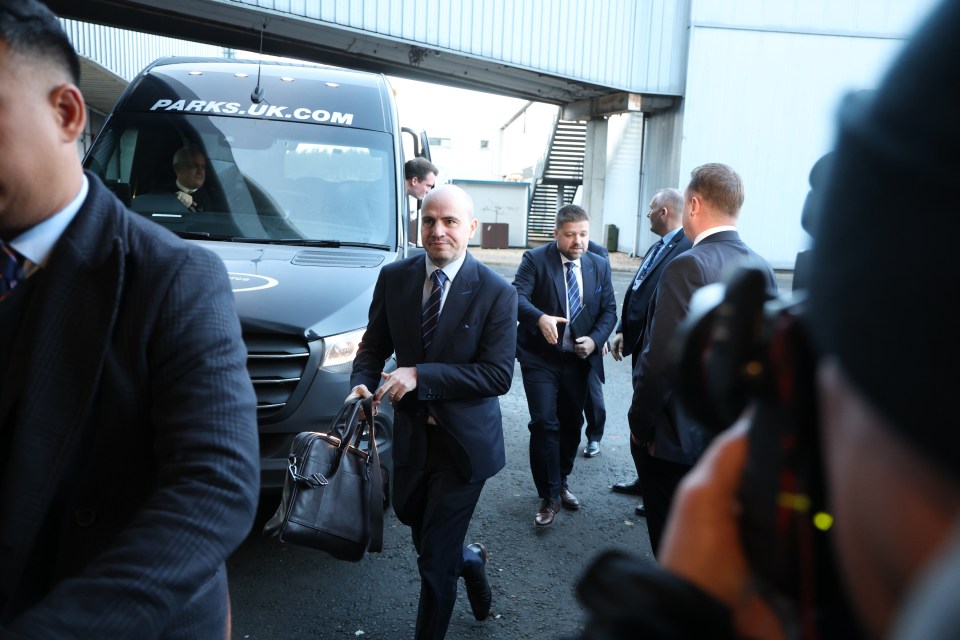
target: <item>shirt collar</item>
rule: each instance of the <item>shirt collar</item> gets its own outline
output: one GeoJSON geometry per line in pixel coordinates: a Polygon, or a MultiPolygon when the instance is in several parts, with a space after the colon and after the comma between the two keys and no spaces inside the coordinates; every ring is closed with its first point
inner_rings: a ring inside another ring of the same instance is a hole
{"type": "Polygon", "coordinates": [[[719,232],[726,231],[736,231],[736,227],[731,225],[722,225],[715,227],[711,228],[704,231],[697,236],[693,243],[694,246],[700,242],[707,237],[719,232]]]}
{"type": "Polygon", "coordinates": [[[82,175],[82,182],[78,194],[61,210],[50,217],[21,234],[9,244],[29,262],[24,268],[29,270],[30,264],[39,267],[45,266],[54,247],[81,207],[89,191],[89,183],[86,175],[82,175]]]}
{"type": "MultiPolygon", "coordinates": [[[[452,282],[461,268],[465,260],[466,252],[458,259],[441,268],[446,277],[447,281],[452,282]]],[[[434,266],[428,255],[425,260],[426,276],[429,279],[432,275],[434,271],[441,267],[434,266]]]]}
{"type": "Polygon", "coordinates": [[[182,185],[179,181],[180,180],[176,180],[176,185],[179,190],[189,194],[192,194],[198,190],[199,189],[190,189],[182,185]]]}

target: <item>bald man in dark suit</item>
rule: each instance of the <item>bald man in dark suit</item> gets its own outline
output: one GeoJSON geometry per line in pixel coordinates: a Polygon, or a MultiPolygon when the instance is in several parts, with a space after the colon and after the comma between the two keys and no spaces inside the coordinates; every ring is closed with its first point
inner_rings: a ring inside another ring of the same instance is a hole
{"type": "MultiPolygon", "coordinates": [[[[690,239],[685,236],[682,226],[683,196],[678,189],[666,188],[657,192],[650,201],[647,216],[652,231],[661,237],[647,252],[624,296],[622,312],[610,346],[614,360],[621,361],[626,354],[631,356],[631,371],[636,366],[642,344],[643,331],[646,323],[648,308],[664,268],[672,259],[692,246],[690,239]]],[[[641,496],[640,469],[646,454],[645,449],[631,436],[630,441],[630,451],[637,473],[636,479],[630,482],[619,482],[612,485],[613,492],[641,496]]],[[[635,508],[637,515],[645,515],[645,508],[642,500],[635,508]]]]}

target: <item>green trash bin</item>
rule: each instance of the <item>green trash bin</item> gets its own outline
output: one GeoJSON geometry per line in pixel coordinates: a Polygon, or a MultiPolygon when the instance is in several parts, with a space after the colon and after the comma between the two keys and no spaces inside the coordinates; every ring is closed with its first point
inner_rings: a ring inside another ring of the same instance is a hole
{"type": "Polygon", "coordinates": [[[613,252],[617,251],[619,235],[619,231],[617,226],[612,224],[605,225],[604,241],[603,245],[609,252],[613,252]]]}

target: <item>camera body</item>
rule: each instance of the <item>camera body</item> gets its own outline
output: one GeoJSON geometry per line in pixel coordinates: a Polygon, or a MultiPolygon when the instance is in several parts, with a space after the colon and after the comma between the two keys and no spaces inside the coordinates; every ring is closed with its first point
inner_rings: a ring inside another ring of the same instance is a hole
{"type": "Polygon", "coordinates": [[[675,344],[679,399],[695,419],[714,434],[734,424],[749,408],[749,449],[740,492],[742,545],[762,593],[783,612],[792,611],[800,628],[818,629],[820,633],[801,633],[805,637],[816,637],[829,629],[828,636],[853,629],[854,622],[837,572],[830,540],[832,518],[827,508],[818,419],[815,372],[817,359],[804,327],[804,294],[776,297],[767,291],[763,272],[746,266],[733,271],[723,282],[706,286],[694,295],[686,321],[679,328],[675,344]]]}

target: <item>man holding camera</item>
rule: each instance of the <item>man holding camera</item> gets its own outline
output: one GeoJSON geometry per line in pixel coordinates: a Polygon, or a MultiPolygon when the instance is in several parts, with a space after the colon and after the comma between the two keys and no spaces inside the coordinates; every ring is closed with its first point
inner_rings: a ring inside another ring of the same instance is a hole
{"type": "Polygon", "coordinates": [[[707,433],[682,407],[675,396],[672,378],[673,358],[672,341],[677,328],[686,316],[691,298],[696,290],[708,284],[720,281],[725,271],[738,264],[750,263],[762,266],[766,274],[768,288],[775,291],[777,287],[772,267],[740,239],[735,226],[744,198],[744,188],[740,176],[726,164],[712,163],[695,168],[685,192],[682,224],[685,235],[693,241],[693,247],[674,258],[665,266],[648,311],[642,346],[633,374],[634,393],[628,417],[632,438],[646,449],[645,460],[638,470],[652,550],[658,554],[661,534],[678,483],[697,460],[708,443],[707,433]]]}
{"type": "MultiPolygon", "coordinates": [[[[823,482],[834,523],[830,531],[839,573],[832,581],[845,585],[858,622],[869,637],[920,640],[958,637],[960,619],[956,598],[960,581],[960,439],[954,405],[960,347],[955,316],[943,310],[956,308],[960,266],[952,252],[937,249],[906,252],[902,204],[918,192],[948,194],[957,183],[960,98],[960,39],[960,2],[943,2],[913,39],[874,95],[849,98],[841,110],[838,142],[818,205],[805,320],[817,362],[807,381],[816,389],[823,482]]],[[[618,602],[586,603],[595,613],[585,638],[626,638],[656,631],[659,637],[699,637],[702,629],[714,637],[782,638],[798,620],[821,620],[820,612],[785,600],[782,593],[757,593],[759,567],[750,562],[743,539],[741,494],[745,466],[756,457],[743,422],[720,435],[681,486],[666,530],[658,568],[640,560],[606,555],[589,571],[579,590],[585,599],[599,578],[619,584],[618,602]],[[696,607],[699,616],[672,615],[696,607]]],[[[931,210],[930,228],[950,228],[959,212],[955,200],[931,210]]],[[[803,637],[830,637],[818,629],[803,637]]]]}

